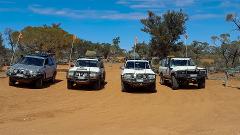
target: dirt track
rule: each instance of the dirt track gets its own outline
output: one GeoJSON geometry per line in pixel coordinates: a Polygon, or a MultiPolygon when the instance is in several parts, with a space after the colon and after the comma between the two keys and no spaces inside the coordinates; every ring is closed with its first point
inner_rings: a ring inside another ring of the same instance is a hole
{"type": "MultiPolygon", "coordinates": [[[[175,91],[166,86],[162,86],[157,82],[157,93],[138,92],[128,93],[122,93],[120,90],[120,65],[118,64],[112,66],[106,65],[107,75],[105,88],[99,91],[79,90],[67,90],[66,87],[65,73],[58,73],[58,82],[41,90],[32,88],[27,86],[13,87],[8,87],[8,78],[0,79],[0,135],[76,135],[147,135],[151,134],[156,135],[240,135],[240,90],[236,88],[224,88],[221,81],[207,81],[206,89],[199,90],[192,87],[175,91]]],[[[236,81],[231,83],[237,87],[240,83],[236,81]]]]}

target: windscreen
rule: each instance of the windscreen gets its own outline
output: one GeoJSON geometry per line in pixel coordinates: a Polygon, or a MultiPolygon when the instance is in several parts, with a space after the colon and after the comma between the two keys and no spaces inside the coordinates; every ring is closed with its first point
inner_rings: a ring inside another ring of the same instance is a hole
{"type": "Polygon", "coordinates": [[[21,64],[30,65],[39,66],[43,66],[44,62],[44,59],[40,58],[28,57],[24,57],[20,59],[19,63],[21,64]]]}
{"type": "Polygon", "coordinates": [[[98,67],[98,61],[94,60],[79,60],[76,62],[76,66],[79,67],[98,67]]]}
{"type": "Polygon", "coordinates": [[[171,60],[171,65],[174,66],[195,66],[195,65],[192,60],[171,60]]]}
{"type": "Polygon", "coordinates": [[[128,62],[127,61],[126,66],[125,68],[130,69],[135,69],[133,68],[140,69],[149,69],[150,68],[148,62],[136,62],[130,61],[132,62],[128,62]]]}

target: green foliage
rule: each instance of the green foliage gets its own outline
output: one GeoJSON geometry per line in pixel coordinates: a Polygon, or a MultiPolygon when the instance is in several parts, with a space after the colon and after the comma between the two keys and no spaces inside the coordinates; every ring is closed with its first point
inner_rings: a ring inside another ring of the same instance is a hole
{"type": "Polygon", "coordinates": [[[142,30],[143,31],[150,34],[151,35],[150,48],[151,56],[165,57],[170,54],[171,51],[176,44],[181,35],[185,33],[186,27],[185,29],[185,24],[187,20],[187,15],[181,11],[169,11],[164,14],[160,16],[159,16],[154,13],[150,11],[148,13],[148,18],[140,20],[144,27],[142,30]]]}

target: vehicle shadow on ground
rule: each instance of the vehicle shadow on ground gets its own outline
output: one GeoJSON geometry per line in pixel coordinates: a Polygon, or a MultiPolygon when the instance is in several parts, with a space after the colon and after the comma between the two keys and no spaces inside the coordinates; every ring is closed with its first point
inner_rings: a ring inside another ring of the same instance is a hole
{"type": "Polygon", "coordinates": [[[72,87],[74,88],[70,89],[67,90],[71,90],[82,91],[100,91],[104,89],[108,82],[105,82],[101,85],[103,86],[99,89],[98,90],[94,89],[94,86],[92,85],[88,86],[90,85],[76,85],[72,87]]]}
{"type": "MultiPolygon", "coordinates": [[[[201,90],[203,89],[199,89],[197,85],[191,84],[183,86],[179,86],[179,89],[176,90],[201,90]]],[[[166,84],[161,86],[166,86],[170,88],[172,90],[173,90],[171,84],[167,83],[169,84],[166,84]]]]}
{"type": "Polygon", "coordinates": [[[56,79],[54,83],[48,82],[43,82],[43,86],[44,87],[40,88],[41,89],[35,87],[34,84],[35,83],[31,83],[29,84],[25,83],[15,84],[14,87],[21,88],[31,89],[35,89],[38,90],[39,89],[39,90],[47,88],[53,85],[57,85],[56,84],[61,82],[64,80],[56,79]]]}
{"type": "Polygon", "coordinates": [[[146,87],[147,88],[128,88],[126,92],[124,93],[138,94],[153,94],[157,93],[157,92],[156,88],[155,90],[152,90],[146,87]]]}

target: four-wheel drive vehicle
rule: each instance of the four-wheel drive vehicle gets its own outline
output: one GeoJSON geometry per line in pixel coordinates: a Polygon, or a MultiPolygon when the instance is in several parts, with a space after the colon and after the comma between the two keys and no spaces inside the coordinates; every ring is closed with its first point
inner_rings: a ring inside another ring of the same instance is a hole
{"type": "Polygon", "coordinates": [[[105,70],[104,65],[102,60],[98,58],[81,58],[76,61],[75,66],[70,69],[69,70],[67,73],[67,87],[68,89],[72,89],[75,83],[76,84],[85,85],[89,85],[93,84],[95,89],[99,90],[100,89],[102,84],[105,83],[105,70]]]}
{"type": "Polygon", "coordinates": [[[43,84],[43,81],[48,81],[55,82],[55,78],[57,73],[57,66],[54,59],[52,54],[42,53],[37,53],[35,54],[27,55],[19,59],[17,63],[13,65],[8,69],[7,74],[9,77],[9,85],[11,86],[15,85],[16,82],[23,83],[34,83],[37,89],[38,88],[42,88],[43,84]]]}
{"type": "Polygon", "coordinates": [[[198,88],[205,88],[205,79],[207,76],[207,70],[204,68],[197,67],[191,59],[192,58],[173,58],[169,57],[160,61],[159,73],[160,77],[160,82],[162,85],[166,83],[167,81],[171,83],[172,89],[178,89],[180,85],[188,85],[189,83],[198,84],[198,88]]]}
{"type": "Polygon", "coordinates": [[[130,87],[146,87],[153,91],[154,93],[156,90],[156,76],[155,74],[150,67],[149,62],[146,60],[127,60],[124,66],[123,68],[122,66],[121,81],[122,91],[128,91],[126,90],[130,87]]]}

